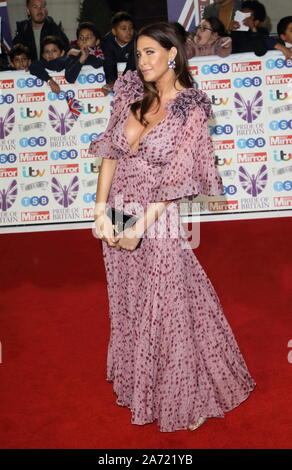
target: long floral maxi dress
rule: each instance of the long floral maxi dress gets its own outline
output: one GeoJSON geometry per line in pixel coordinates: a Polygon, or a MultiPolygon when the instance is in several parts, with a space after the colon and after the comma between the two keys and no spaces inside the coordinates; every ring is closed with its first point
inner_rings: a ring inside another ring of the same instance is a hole
{"type": "Polygon", "coordinates": [[[145,233],[140,247],[132,251],[112,248],[103,240],[102,245],[107,278],[111,327],[107,363],[107,380],[112,382],[118,404],[132,409],[132,424],[143,425],[156,419],[162,433],[186,429],[200,417],[224,417],[224,413],[236,407],[246,399],[255,386],[211,282],[184,237],[178,212],[178,202],[181,198],[198,194],[221,195],[223,190],[222,182],[215,166],[214,154],[208,128],[208,119],[211,114],[211,104],[206,94],[194,88],[180,90],[173,101],[167,102],[166,117],[144,136],[136,151],[131,150],[124,133],[124,129],[131,103],[142,99],[143,86],[136,72],[130,71],[116,81],[114,104],[107,130],[91,144],[89,151],[98,157],[118,160],[106,206],[113,207],[140,218],[151,202],[170,201],[166,209],[145,233]]]}

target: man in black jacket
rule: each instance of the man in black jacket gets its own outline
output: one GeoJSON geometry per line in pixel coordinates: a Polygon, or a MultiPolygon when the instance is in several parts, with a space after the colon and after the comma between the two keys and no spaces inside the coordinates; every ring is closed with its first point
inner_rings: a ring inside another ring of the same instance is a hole
{"type": "Polygon", "coordinates": [[[69,50],[69,41],[67,37],[60,28],[48,14],[47,8],[45,0],[26,0],[27,12],[30,19],[17,22],[17,30],[15,38],[13,40],[13,44],[21,43],[29,48],[32,61],[35,60],[40,59],[40,42],[47,36],[53,35],[59,37],[63,42],[65,51],[69,50]]]}

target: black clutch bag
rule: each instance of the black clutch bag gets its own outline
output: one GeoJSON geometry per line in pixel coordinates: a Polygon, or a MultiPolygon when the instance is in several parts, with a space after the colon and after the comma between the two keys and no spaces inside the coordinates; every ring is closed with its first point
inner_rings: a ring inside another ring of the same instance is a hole
{"type": "MultiPolygon", "coordinates": [[[[115,234],[116,235],[117,235],[126,229],[134,225],[138,219],[137,217],[130,215],[125,214],[125,213],[114,208],[107,208],[106,210],[106,214],[112,221],[113,226],[115,234]]],[[[142,240],[142,238],[141,238],[136,248],[140,247],[142,240]]]]}

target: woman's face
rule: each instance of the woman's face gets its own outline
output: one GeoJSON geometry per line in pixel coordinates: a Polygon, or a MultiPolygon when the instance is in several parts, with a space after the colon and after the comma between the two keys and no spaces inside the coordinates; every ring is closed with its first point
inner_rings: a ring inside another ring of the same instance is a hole
{"type": "Polygon", "coordinates": [[[142,74],[145,81],[150,82],[156,82],[167,74],[171,77],[174,72],[168,66],[168,59],[174,59],[177,51],[175,47],[173,47],[169,50],[162,47],[157,41],[150,37],[146,36],[140,36],[137,41],[137,64],[142,74]]]}
{"type": "Polygon", "coordinates": [[[201,24],[197,27],[197,30],[195,36],[195,42],[200,45],[205,45],[210,41],[211,37],[213,37],[218,33],[214,33],[209,22],[205,20],[202,20],[201,24]]]}

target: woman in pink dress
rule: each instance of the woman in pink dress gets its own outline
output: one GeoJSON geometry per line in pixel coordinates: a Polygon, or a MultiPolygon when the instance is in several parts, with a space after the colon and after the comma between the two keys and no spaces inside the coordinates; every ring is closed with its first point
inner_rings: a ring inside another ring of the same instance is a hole
{"type": "Polygon", "coordinates": [[[222,182],[215,166],[214,155],[208,127],[208,119],[211,114],[211,104],[206,94],[194,88],[183,46],[177,38],[172,27],[165,22],[143,27],[136,38],[137,71],[130,71],[116,81],[114,105],[107,130],[90,145],[90,153],[102,158],[98,181],[95,214],[97,236],[101,238],[108,286],[111,331],[108,349],[107,368],[107,380],[112,382],[118,404],[132,409],[132,424],[143,425],[156,420],[162,432],[198,428],[208,417],[223,417],[225,412],[234,408],[246,399],[255,385],[224,314],[215,290],[184,236],[179,215],[179,199],[199,194],[220,195],[223,189],[222,182]],[[115,237],[111,220],[105,213],[110,206],[139,218],[136,223],[115,237]],[[141,246],[137,247],[142,236],[141,246]]]}

